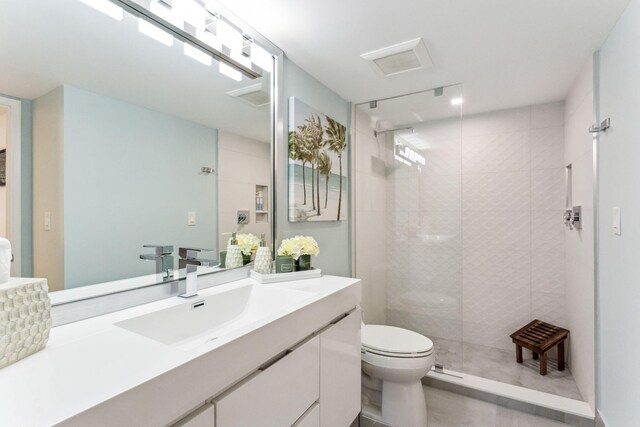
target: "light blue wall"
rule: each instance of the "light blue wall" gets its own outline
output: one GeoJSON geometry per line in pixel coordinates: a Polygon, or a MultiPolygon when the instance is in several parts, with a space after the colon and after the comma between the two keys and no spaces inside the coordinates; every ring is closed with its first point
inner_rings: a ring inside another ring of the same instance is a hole
{"type": "Polygon", "coordinates": [[[640,354],[640,207],[640,129],[638,125],[640,113],[640,0],[632,0],[621,18],[600,51],[600,119],[611,117],[613,127],[599,137],[599,228],[598,269],[598,355],[597,359],[598,373],[597,391],[598,407],[608,427],[630,427],[640,425],[640,364],[637,359],[640,354]],[[612,231],[612,207],[621,207],[622,235],[617,237],[612,231]]]}
{"type": "Polygon", "coordinates": [[[65,85],[64,108],[64,214],[65,288],[154,273],[154,262],[138,260],[139,254],[153,251],[141,248],[143,244],[173,244],[176,251],[180,245],[211,248],[217,251],[217,176],[201,174],[201,166],[211,166],[217,170],[217,130],[65,85]],[[197,212],[197,226],[187,226],[188,210],[197,212]]]}
{"type": "Polygon", "coordinates": [[[32,124],[32,102],[29,100],[22,100],[21,109],[22,130],[21,141],[21,189],[22,193],[21,222],[21,265],[23,277],[33,277],[33,205],[32,201],[33,193],[33,173],[32,169],[33,159],[32,124]]]}
{"type": "MultiPolygon", "coordinates": [[[[300,234],[313,236],[318,242],[321,253],[312,259],[312,264],[322,269],[323,273],[346,276],[351,276],[350,229],[352,221],[350,209],[352,197],[349,192],[349,203],[342,207],[348,209],[348,220],[344,221],[316,222],[301,222],[295,223],[289,222],[287,218],[288,194],[287,190],[288,178],[288,157],[287,124],[288,110],[284,110],[284,118],[285,140],[283,144],[279,161],[278,188],[278,232],[282,238],[286,238],[300,234]]],[[[284,65],[284,87],[285,109],[287,109],[289,97],[294,96],[311,107],[331,117],[350,128],[350,104],[289,60],[285,58],[284,65]]],[[[349,159],[352,153],[351,146],[351,141],[348,140],[349,159]]],[[[351,170],[348,177],[352,177],[351,170]]]]}

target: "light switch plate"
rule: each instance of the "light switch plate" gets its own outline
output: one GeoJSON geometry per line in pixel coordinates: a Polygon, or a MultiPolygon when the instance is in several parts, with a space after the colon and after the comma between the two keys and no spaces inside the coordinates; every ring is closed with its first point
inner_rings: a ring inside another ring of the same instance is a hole
{"type": "Polygon", "coordinates": [[[188,226],[195,226],[196,224],[196,212],[194,211],[189,211],[188,214],[188,226]]]}
{"type": "Polygon", "coordinates": [[[613,207],[612,210],[612,223],[613,233],[616,235],[621,235],[621,211],[619,207],[613,207]]]}
{"type": "Polygon", "coordinates": [[[44,230],[46,231],[50,231],[51,229],[51,212],[47,211],[45,211],[44,214],[44,230]]]}

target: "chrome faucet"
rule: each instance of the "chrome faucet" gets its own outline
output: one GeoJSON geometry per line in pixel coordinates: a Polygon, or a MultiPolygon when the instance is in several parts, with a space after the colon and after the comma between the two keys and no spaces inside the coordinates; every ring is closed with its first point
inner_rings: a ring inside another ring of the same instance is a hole
{"type": "Polygon", "coordinates": [[[198,287],[197,282],[197,266],[210,266],[217,265],[217,260],[211,260],[198,258],[198,255],[203,252],[210,252],[210,249],[194,248],[179,248],[179,269],[186,268],[186,286],[185,293],[178,296],[186,298],[197,296],[198,287]]]}
{"type": "Polygon", "coordinates": [[[172,245],[144,245],[145,248],[154,248],[155,252],[151,254],[142,254],[138,257],[143,260],[152,261],[156,261],[156,275],[162,275],[162,280],[169,280],[173,275],[174,264],[173,251],[174,250],[172,245]]]}

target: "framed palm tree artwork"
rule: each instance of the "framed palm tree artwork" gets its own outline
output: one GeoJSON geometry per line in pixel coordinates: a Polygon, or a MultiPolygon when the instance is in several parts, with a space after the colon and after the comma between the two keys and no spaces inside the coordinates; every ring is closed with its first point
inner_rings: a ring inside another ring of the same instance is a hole
{"type": "Polygon", "coordinates": [[[346,126],[305,104],[292,96],[289,100],[288,137],[289,179],[288,184],[289,202],[288,209],[290,222],[318,221],[339,221],[347,219],[348,203],[348,156],[346,126]]]}

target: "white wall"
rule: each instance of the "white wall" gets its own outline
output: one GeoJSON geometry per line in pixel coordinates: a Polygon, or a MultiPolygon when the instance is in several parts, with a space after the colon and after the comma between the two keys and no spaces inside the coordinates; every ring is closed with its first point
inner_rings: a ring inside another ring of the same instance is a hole
{"type": "Polygon", "coordinates": [[[631,0],[626,10],[600,51],[600,119],[611,118],[612,129],[599,136],[598,241],[597,318],[598,338],[598,380],[597,385],[598,408],[608,427],[636,427],[640,421],[640,398],[638,392],[640,381],[640,365],[637,358],[640,353],[640,236],[640,143],[640,129],[638,125],[640,110],[640,0],[631,0]],[[621,236],[614,235],[612,229],[612,207],[620,207],[622,220],[621,236]]]}
{"type": "MultiPolygon", "coordinates": [[[[351,217],[344,221],[289,222],[287,217],[288,207],[288,136],[285,130],[280,159],[277,159],[279,173],[278,178],[278,232],[281,238],[287,238],[299,234],[315,236],[320,248],[320,254],[316,257],[312,257],[312,265],[321,268],[324,273],[351,277],[351,258],[350,231],[351,217]]],[[[347,150],[351,153],[351,142],[348,137],[350,130],[350,104],[292,62],[285,58],[284,65],[284,87],[285,107],[290,96],[295,96],[309,106],[331,117],[347,127],[347,150]]],[[[348,201],[344,206],[351,215],[350,191],[348,201]]],[[[346,179],[343,183],[348,190],[350,184],[346,179]]],[[[285,119],[284,129],[289,129],[285,119]]]]}
{"type": "Polygon", "coordinates": [[[387,224],[386,169],[385,161],[386,149],[383,142],[377,140],[374,134],[374,124],[369,116],[359,108],[356,108],[355,126],[356,130],[354,149],[355,163],[355,212],[357,219],[355,223],[355,276],[362,280],[363,290],[362,301],[364,322],[372,324],[386,324],[387,293],[386,238],[385,224],[387,224]]]}
{"type": "Polygon", "coordinates": [[[218,138],[219,156],[221,160],[218,167],[219,203],[219,250],[225,250],[230,236],[224,233],[235,232],[256,234],[259,238],[261,233],[265,234],[269,245],[271,241],[271,219],[272,211],[269,205],[269,192],[262,193],[265,206],[269,212],[267,222],[257,222],[256,211],[256,185],[271,187],[270,181],[271,177],[270,144],[246,138],[224,131],[219,131],[218,138]],[[237,210],[250,210],[250,223],[246,225],[237,225],[237,210]]]}
{"type": "Polygon", "coordinates": [[[578,387],[584,399],[595,409],[595,293],[594,246],[593,155],[592,136],[587,130],[593,122],[593,59],[589,58],[568,94],[565,104],[565,139],[564,162],[572,167],[572,206],[582,206],[583,229],[577,230],[565,229],[566,291],[567,297],[565,301],[567,325],[570,330],[570,339],[569,366],[578,387]]]}
{"type": "MultiPolygon", "coordinates": [[[[7,237],[7,228],[6,230],[7,222],[7,195],[6,186],[2,186],[0,189],[0,237],[7,237]]],[[[8,117],[6,108],[0,108],[0,150],[7,148],[8,126],[8,117]]]]}
{"type": "Polygon", "coordinates": [[[53,91],[33,101],[33,259],[34,277],[47,278],[50,292],[64,289],[64,211],[63,196],[64,182],[63,178],[64,156],[64,142],[63,115],[64,93],[63,88],[59,87],[53,91]],[[43,225],[45,211],[51,212],[51,231],[45,231],[43,225]]]}

